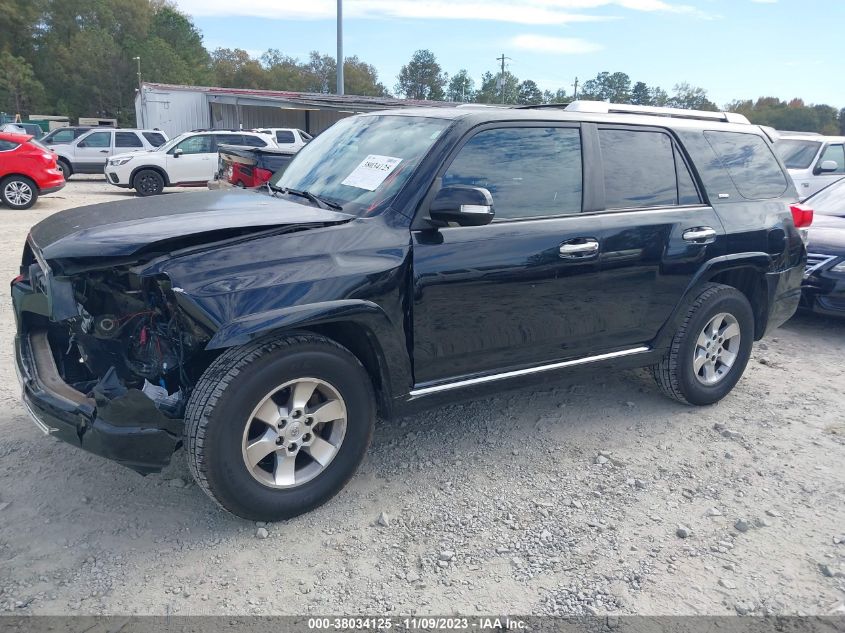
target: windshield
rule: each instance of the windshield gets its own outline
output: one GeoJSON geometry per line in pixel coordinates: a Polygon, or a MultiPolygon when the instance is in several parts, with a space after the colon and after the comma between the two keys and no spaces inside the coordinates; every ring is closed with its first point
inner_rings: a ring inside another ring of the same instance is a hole
{"type": "Polygon", "coordinates": [[[342,120],[309,142],[296,156],[284,171],[275,175],[270,184],[280,188],[307,192],[343,207],[343,211],[355,215],[370,215],[378,212],[387,206],[443,131],[451,124],[450,120],[421,117],[382,115],[353,117],[342,120]]]}
{"type": "Polygon", "coordinates": [[[804,202],[813,209],[815,213],[822,215],[831,215],[841,217],[845,217],[845,178],[819,191],[804,202]]]}
{"type": "Polygon", "coordinates": [[[156,147],[154,151],[167,152],[173,147],[191,133],[187,132],[174,137],[162,145],[156,147]]]}
{"type": "Polygon", "coordinates": [[[787,169],[805,169],[809,168],[818,152],[822,142],[811,141],[782,139],[776,142],[774,147],[777,153],[784,163],[787,169]]]}

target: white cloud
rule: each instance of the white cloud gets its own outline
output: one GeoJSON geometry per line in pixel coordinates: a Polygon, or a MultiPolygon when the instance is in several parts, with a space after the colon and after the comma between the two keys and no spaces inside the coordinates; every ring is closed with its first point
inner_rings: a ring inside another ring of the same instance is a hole
{"type": "MultiPolygon", "coordinates": [[[[344,16],[352,18],[384,18],[478,20],[498,21],[522,24],[553,25],[606,20],[605,17],[577,12],[605,7],[614,7],[637,11],[652,12],[699,13],[696,8],[662,0],[510,0],[494,0],[486,2],[478,0],[344,0],[344,16]]],[[[268,18],[309,20],[335,18],[336,0],[252,0],[242,3],[225,0],[176,0],[180,9],[193,16],[247,16],[268,18]]]]}
{"type": "Polygon", "coordinates": [[[509,40],[509,45],[515,49],[555,54],[582,54],[596,52],[603,49],[601,45],[578,38],[568,38],[552,37],[534,34],[520,34],[509,40]]]}

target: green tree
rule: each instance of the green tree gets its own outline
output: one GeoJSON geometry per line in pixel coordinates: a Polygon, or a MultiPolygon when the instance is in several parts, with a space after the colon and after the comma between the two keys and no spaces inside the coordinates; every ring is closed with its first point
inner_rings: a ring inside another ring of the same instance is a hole
{"type": "Polygon", "coordinates": [[[454,102],[472,102],[475,98],[475,83],[468,73],[466,69],[461,69],[449,80],[447,92],[447,100],[454,102]]]}
{"type": "Polygon", "coordinates": [[[378,79],[378,74],[375,67],[361,60],[356,56],[345,58],[344,65],[344,76],[345,92],[352,95],[370,96],[381,97],[390,96],[386,88],[378,79]]]}
{"type": "Polygon", "coordinates": [[[610,72],[601,72],[593,79],[586,81],[583,86],[582,92],[579,96],[580,99],[589,100],[607,101],[613,103],[628,103],[631,98],[631,79],[627,74],[620,72],[608,73],[610,72]]]}
{"type": "Polygon", "coordinates": [[[699,87],[692,86],[685,82],[674,85],[674,95],[669,99],[668,106],[677,108],[710,111],[717,111],[718,107],[708,99],[706,90],[699,87]]]}
{"type": "Polygon", "coordinates": [[[630,102],[635,105],[649,106],[653,105],[652,97],[652,93],[648,86],[642,81],[635,83],[631,91],[630,102]]]}
{"type": "Polygon", "coordinates": [[[0,54],[0,109],[19,114],[30,114],[33,106],[40,104],[44,97],[44,87],[35,77],[32,67],[21,57],[15,57],[11,53],[4,51],[0,54]]]}
{"type": "Polygon", "coordinates": [[[444,90],[446,79],[434,54],[428,50],[417,50],[408,63],[401,68],[395,89],[398,94],[410,99],[444,100],[444,90]]]}
{"type": "Polygon", "coordinates": [[[658,86],[649,88],[650,97],[652,106],[664,107],[669,104],[669,95],[664,89],[658,86]]]}
{"type": "Polygon", "coordinates": [[[495,104],[499,103],[512,104],[517,103],[519,80],[517,77],[506,70],[503,79],[501,73],[493,73],[488,71],[483,74],[481,78],[481,87],[476,93],[476,102],[481,103],[495,104]]]}
{"type": "Polygon", "coordinates": [[[268,84],[268,74],[258,61],[254,59],[244,49],[217,48],[211,54],[211,66],[215,80],[215,84],[222,87],[258,89],[268,84]]]}
{"type": "Polygon", "coordinates": [[[842,108],[839,113],[839,134],[845,136],[845,108],[842,108]]]}
{"type": "Polygon", "coordinates": [[[543,103],[543,94],[542,92],[534,81],[529,79],[520,83],[517,90],[517,103],[524,105],[535,105],[543,103]]]}
{"type": "Polygon", "coordinates": [[[565,89],[561,88],[553,92],[549,90],[544,91],[543,96],[543,103],[552,104],[567,103],[570,99],[565,89]]]}

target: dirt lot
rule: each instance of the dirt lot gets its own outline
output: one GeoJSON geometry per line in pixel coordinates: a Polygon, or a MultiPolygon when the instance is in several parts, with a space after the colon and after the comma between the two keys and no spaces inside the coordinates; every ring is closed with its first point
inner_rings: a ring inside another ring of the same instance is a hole
{"type": "MultiPolygon", "coordinates": [[[[845,612],[845,324],[801,315],[757,347],[745,377],[724,403],[703,410],[683,407],[661,397],[645,372],[631,372],[536,390],[524,390],[378,425],[373,447],[359,474],[332,503],[291,522],[262,526],[224,515],[191,481],[181,453],[167,473],[145,477],[41,435],[20,405],[10,349],[14,330],[8,299],[0,317],[0,611],[43,614],[85,613],[144,614],[507,613],[780,614],[845,612]]],[[[20,249],[30,225],[62,208],[129,196],[96,179],[76,180],[26,213],[2,210],[5,230],[0,238],[0,268],[7,279],[16,274],[20,249]]]]}

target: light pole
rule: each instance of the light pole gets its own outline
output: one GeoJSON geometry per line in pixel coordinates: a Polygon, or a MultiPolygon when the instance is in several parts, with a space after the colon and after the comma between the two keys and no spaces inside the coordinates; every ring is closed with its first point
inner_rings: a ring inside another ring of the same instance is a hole
{"type": "Polygon", "coordinates": [[[342,0],[337,0],[337,59],[336,63],[337,71],[337,95],[344,95],[344,68],[343,45],[342,10],[342,0]]]}
{"type": "Polygon", "coordinates": [[[137,75],[139,91],[141,90],[142,79],[141,76],[141,60],[140,56],[136,56],[132,59],[137,62],[137,75]]]}

